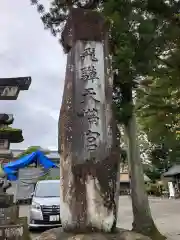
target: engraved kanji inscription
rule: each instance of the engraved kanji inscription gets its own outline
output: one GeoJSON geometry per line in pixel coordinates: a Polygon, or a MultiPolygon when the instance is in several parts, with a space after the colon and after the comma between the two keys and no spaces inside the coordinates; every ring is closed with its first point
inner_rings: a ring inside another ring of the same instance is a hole
{"type": "Polygon", "coordinates": [[[5,237],[8,238],[10,238],[15,237],[15,238],[19,236],[23,236],[23,227],[22,226],[20,227],[7,227],[4,232],[5,233],[5,237]]]}
{"type": "MultiPolygon", "coordinates": [[[[83,98],[84,97],[92,98],[95,102],[100,102],[100,101],[96,99],[96,93],[93,88],[85,88],[83,93],[82,94],[83,98]]],[[[82,100],[81,103],[84,103],[85,100],[82,100]]]]}
{"type": "Polygon", "coordinates": [[[95,55],[95,48],[93,48],[87,47],[89,48],[85,48],[83,52],[80,56],[80,57],[83,61],[85,58],[85,57],[90,56],[91,60],[91,61],[95,62],[99,61],[98,60],[95,55]]]}
{"type": "Polygon", "coordinates": [[[97,75],[97,71],[95,67],[96,66],[91,65],[90,66],[81,68],[81,75],[80,79],[84,81],[93,81],[91,82],[98,81],[99,79],[99,77],[97,75]]]}
{"type": "Polygon", "coordinates": [[[97,143],[98,137],[101,135],[97,132],[94,132],[90,130],[89,129],[87,133],[86,131],[86,137],[87,147],[88,151],[95,151],[97,148],[98,147],[97,143]]]}
{"type": "Polygon", "coordinates": [[[85,114],[88,118],[88,122],[91,124],[96,124],[97,126],[99,119],[98,114],[98,110],[95,108],[91,109],[84,110],[84,116],[85,114]]]}

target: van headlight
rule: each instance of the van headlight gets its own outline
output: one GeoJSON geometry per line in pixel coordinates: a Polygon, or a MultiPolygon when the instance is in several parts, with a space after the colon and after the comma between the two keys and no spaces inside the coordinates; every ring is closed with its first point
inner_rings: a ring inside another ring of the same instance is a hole
{"type": "Polygon", "coordinates": [[[32,202],[31,208],[33,209],[40,210],[41,210],[41,208],[40,204],[36,203],[37,202],[32,202]]]}

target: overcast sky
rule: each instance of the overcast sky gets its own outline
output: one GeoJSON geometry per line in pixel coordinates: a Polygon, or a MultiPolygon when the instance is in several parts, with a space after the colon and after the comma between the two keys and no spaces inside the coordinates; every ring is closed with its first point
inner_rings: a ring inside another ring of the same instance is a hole
{"type": "Polygon", "coordinates": [[[30,0],[0,0],[0,77],[32,76],[32,82],[29,90],[20,92],[18,100],[14,101],[0,101],[0,108],[1,112],[10,113],[14,114],[14,122],[13,127],[23,129],[24,142],[19,144],[12,144],[11,148],[18,148],[22,149],[32,145],[39,145],[46,148],[57,149],[57,128],[59,112],[63,90],[64,78],[65,74],[66,56],[63,54],[62,49],[57,39],[51,36],[50,32],[44,29],[35,7],[30,5],[30,0]]]}

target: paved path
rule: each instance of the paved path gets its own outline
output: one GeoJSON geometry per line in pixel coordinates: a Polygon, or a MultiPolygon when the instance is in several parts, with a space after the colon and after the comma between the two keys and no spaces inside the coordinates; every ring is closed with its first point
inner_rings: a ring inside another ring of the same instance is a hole
{"type": "MultiPolygon", "coordinates": [[[[150,198],[149,200],[153,217],[157,226],[161,232],[168,236],[170,240],[179,240],[180,238],[180,200],[174,200],[155,198],[150,198]]],[[[125,196],[124,197],[120,197],[119,204],[119,215],[118,226],[122,228],[131,229],[132,218],[132,214],[131,203],[130,198],[129,198],[125,196]]],[[[20,215],[23,216],[27,216],[28,214],[28,207],[26,206],[21,206],[20,211],[20,215]]],[[[33,233],[31,238],[35,239],[40,233],[33,233]]]]}
{"type": "MultiPolygon", "coordinates": [[[[154,221],[161,232],[173,240],[180,240],[180,200],[174,200],[155,198],[149,198],[150,205],[154,221]]],[[[122,228],[132,229],[131,228],[131,224],[133,219],[132,214],[132,210],[131,205],[130,198],[126,197],[120,197],[119,206],[119,218],[118,225],[122,228]]]]}

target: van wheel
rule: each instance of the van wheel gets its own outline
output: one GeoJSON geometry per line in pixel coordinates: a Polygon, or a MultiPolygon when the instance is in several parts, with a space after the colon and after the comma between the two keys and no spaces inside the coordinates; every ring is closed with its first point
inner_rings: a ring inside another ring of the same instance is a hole
{"type": "Polygon", "coordinates": [[[29,226],[28,227],[29,231],[32,232],[34,231],[34,228],[29,226]]]}

